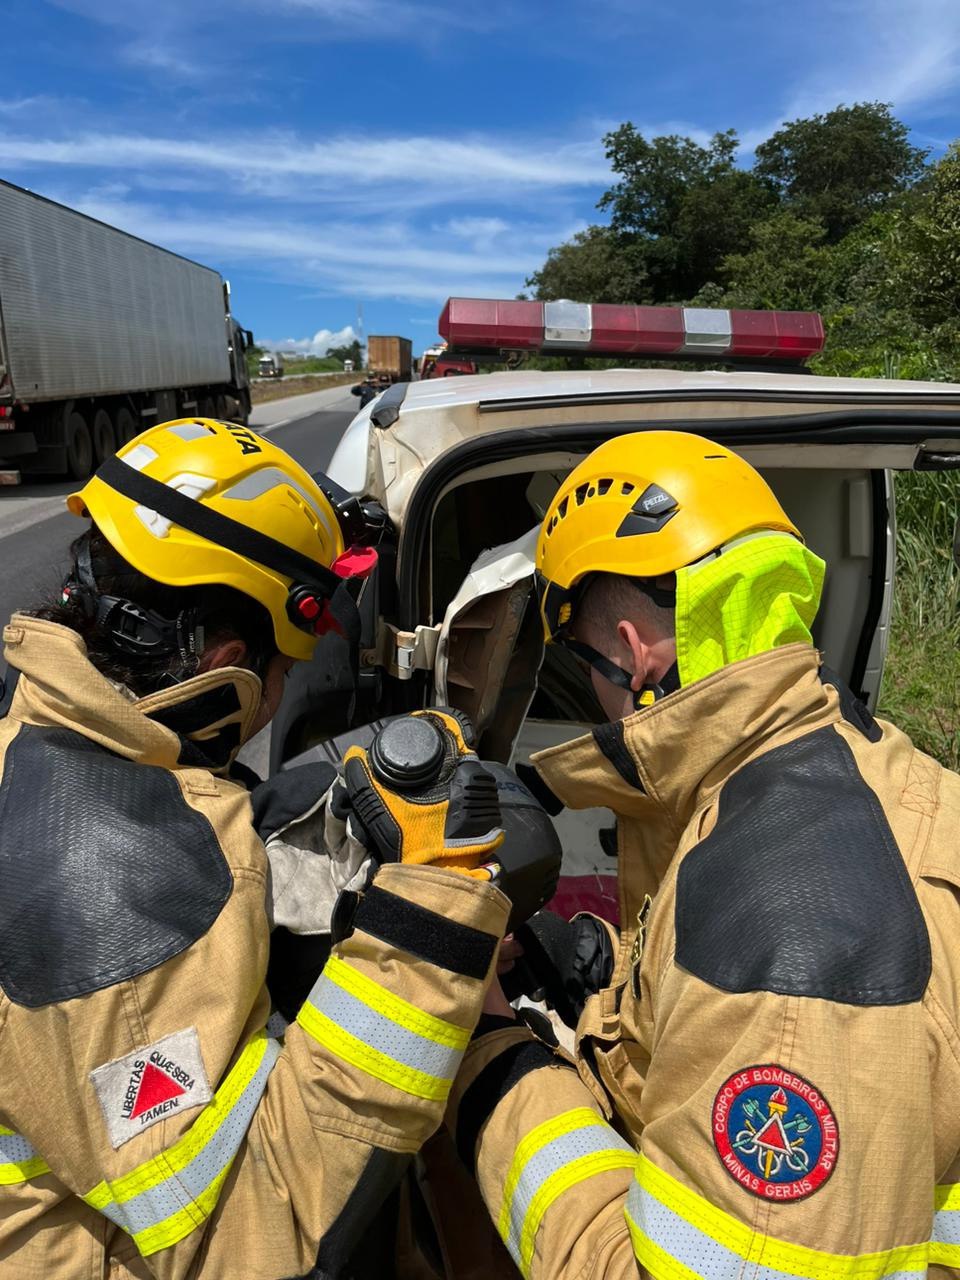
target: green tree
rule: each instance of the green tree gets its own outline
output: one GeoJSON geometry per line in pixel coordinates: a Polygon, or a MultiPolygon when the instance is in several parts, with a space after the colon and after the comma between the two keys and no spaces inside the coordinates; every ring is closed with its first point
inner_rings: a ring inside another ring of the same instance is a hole
{"type": "Polygon", "coordinates": [[[799,310],[822,307],[829,297],[832,284],[830,250],[824,246],[825,229],[819,221],[800,217],[783,210],[752,228],[749,235],[750,246],[746,252],[728,255],[723,262],[720,273],[727,287],[726,304],[745,308],[799,310]]]}
{"type": "Polygon", "coordinates": [[[960,324],[960,144],[954,143],[944,158],[932,168],[924,193],[924,198],[904,221],[902,231],[902,257],[899,284],[910,312],[919,322],[934,326],[948,324],[955,328],[960,324]]]}
{"type": "Polygon", "coordinates": [[[346,360],[352,360],[355,370],[363,367],[363,351],[359,340],[355,339],[352,343],[341,346],[330,348],[327,355],[343,363],[346,360]]]}
{"type": "Polygon", "coordinates": [[[566,298],[576,301],[610,303],[636,303],[644,301],[648,296],[646,264],[642,248],[618,235],[608,227],[592,226],[574,236],[572,240],[550,250],[544,265],[527,280],[527,285],[537,298],[549,300],[566,298]]]}
{"type": "Polygon", "coordinates": [[[725,256],[745,244],[750,227],[773,207],[774,195],[752,172],[738,168],[734,162],[739,144],[734,130],[716,134],[706,148],[687,137],[669,135],[648,140],[629,122],[604,137],[606,154],[619,180],[601,198],[598,207],[610,213],[612,230],[619,235],[621,243],[641,248],[646,268],[648,300],[658,303],[692,297],[714,274],[725,256]]]}
{"type": "Polygon", "coordinates": [[[909,189],[923,174],[927,152],[910,144],[906,125],[892,116],[889,105],[881,103],[858,103],[849,107],[841,105],[828,113],[789,122],[756,148],[755,176],[777,194],[784,205],[802,217],[818,219],[824,224],[828,242],[834,243],[899,194],[909,189]]]}

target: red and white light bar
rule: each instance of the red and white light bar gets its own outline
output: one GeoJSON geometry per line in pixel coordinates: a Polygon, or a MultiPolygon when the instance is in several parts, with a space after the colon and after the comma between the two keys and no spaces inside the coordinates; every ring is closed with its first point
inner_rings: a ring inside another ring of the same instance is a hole
{"type": "Polygon", "coordinates": [[[450,298],[441,313],[438,329],[451,348],[552,351],[579,351],[601,356],[631,355],[770,358],[798,362],[824,349],[824,330],[820,314],[808,312],[764,311],[595,304],[560,301],[552,302],[450,298]]]}

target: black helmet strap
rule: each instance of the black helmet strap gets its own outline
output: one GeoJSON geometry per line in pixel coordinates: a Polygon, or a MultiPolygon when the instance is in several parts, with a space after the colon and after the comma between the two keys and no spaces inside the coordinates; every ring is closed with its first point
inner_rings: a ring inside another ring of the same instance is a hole
{"type": "Polygon", "coordinates": [[[101,592],[96,581],[89,538],[81,543],[71,574],[67,576],[62,588],[62,600],[79,603],[88,618],[92,619],[117,650],[130,655],[162,657],[167,654],[179,653],[183,664],[182,672],[176,679],[184,679],[196,673],[203,644],[203,628],[197,625],[196,610],[181,610],[173,620],[125,598],[101,592]]]}

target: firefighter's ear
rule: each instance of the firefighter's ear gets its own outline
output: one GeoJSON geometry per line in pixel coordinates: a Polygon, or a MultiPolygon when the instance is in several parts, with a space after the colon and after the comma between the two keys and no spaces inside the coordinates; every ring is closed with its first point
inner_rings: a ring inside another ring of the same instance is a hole
{"type": "Polygon", "coordinates": [[[199,670],[208,671],[231,667],[245,667],[248,657],[248,650],[243,641],[237,638],[212,643],[205,649],[201,658],[199,670]]]}

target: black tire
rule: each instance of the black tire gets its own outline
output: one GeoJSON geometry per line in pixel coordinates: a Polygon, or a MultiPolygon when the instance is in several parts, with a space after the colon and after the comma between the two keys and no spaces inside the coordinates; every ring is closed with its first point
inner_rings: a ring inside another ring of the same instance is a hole
{"type": "Polygon", "coordinates": [[[201,418],[215,419],[217,416],[215,400],[210,397],[204,397],[198,401],[197,416],[201,418]]]}
{"type": "Polygon", "coordinates": [[[106,409],[101,408],[95,412],[92,427],[92,439],[95,458],[98,465],[117,452],[117,439],[112,419],[106,409]]]}
{"type": "Polygon", "coordinates": [[[131,410],[123,406],[116,411],[115,420],[115,430],[118,447],[130,441],[140,431],[140,427],[131,410]]]}
{"type": "Polygon", "coordinates": [[[79,411],[74,410],[66,416],[66,461],[67,473],[70,478],[78,481],[87,479],[93,470],[94,456],[93,439],[85,417],[79,411]]]}
{"type": "Polygon", "coordinates": [[[219,421],[226,421],[228,415],[226,398],[223,394],[219,394],[215,399],[214,404],[214,412],[213,416],[219,421]]]}

